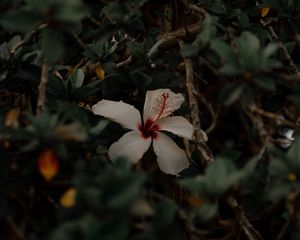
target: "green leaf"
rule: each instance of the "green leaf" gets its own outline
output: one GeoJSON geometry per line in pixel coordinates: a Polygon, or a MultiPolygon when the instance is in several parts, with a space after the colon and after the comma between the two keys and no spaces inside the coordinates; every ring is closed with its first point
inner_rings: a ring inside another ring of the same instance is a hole
{"type": "Polygon", "coordinates": [[[262,60],[261,61],[260,48],[260,43],[258,38],[253,34],[247,31],[246,31],[241,34],[241,35],[236,41],[240,56],[242,60],[244,66],[247,70],[251,71],[255,70],[260,69],[262,60]]]}
{"type": "Polygon", "coordinates": [[[245,86],[246,85],[240,84],[227,84],[222,91],[221,94],[220,99],[221,97],[221,102],[226,106],[228,106],[234,103],[234,102],[238,100],[238,99],[241,95],[244,90],[245,86]]]}
{"type": "Polygon", "coordinates": [[[215,13],[220,14],[226,14],[227,12],[225,5],[219,2],[219,3],[214,2],[214,3],[209,6],[209,10],[215,13]]]}
{"type": "Polygon", "coordinates": [[[58,10],[56,17],[60,20],[64,22],[78,23],[88,14],[87,10],[84,5],[82,1],[83,0],[65,0],[62,2],[62,6],[59,7],[58,10]]]}
{"type": "Polygon", "coordinates": [[[68,98],[68,93],[64,84],[63,80],[56,76],[52,75],[50,75],[47,87],[47,93],[52,96],[56,98],[57,99],[63,100],[67,100],[68,98]]]}
{"type": "Polygon", "coordinates": [[[270,184],[266,190],[265,197],[265,198],[273,202],[277,202],[281,199],[287,195],[291,188],[291,186],[289,183],[285,182],[277,182],[271,185],[270,184]]]}
{"type": "Polygon", "coordinates": [[[199,52],[199,47],[196,46],[192,44],[185,44],[181,47],[180,52],[183,57],[187,57],[197,54],[198,50],[199,52]]]}
{"type": "Polygon", "coordinates": [[[240,12],[237,16],[238,22],[239,22],[239,26],[242,28],[246,28],[248,27],[250,23],[249,24],[249,19],[247,15],[241,11],[240,12]]]}
{"type": "Polygon", "coordinates": [[[205,192],[205,180],[203,176],[196,176],[198,177],[190,178],[186,178],[182,180],[179,181],[179,184],[183,187],[190,190],[190,191],[195,192],[205,192]]]}
{"type": "Polygon", "coordinates": [[[131,52],[137,57],[141,59],[146,59],[146,54],[144,48],[143,43],[132,43],[128,44],[128,46],[131,52]]]}
{"type": "Polygon", "coordinates": [[[213,195],[216,196],[220,195],[227,191],[230,186],[231,186],[232,182],[230,178],[232,175],[236,170],[231,160],[224,158],[218,158],[215,162],[208,167],[207,170],[205,177],[205,180],[207,191],[213,195]]]}
{"type": "Polygon", "coordinates": [[[294,103],[297,108],[300,109],[300,95],[298,94],[292,94],[288,96],[287,99],[291,101],[293,103],[294,103]]]}
{"type": "Polygon", "coordinates": [[[291,169],[295,170],[300,172],[300,139],[298,138],[296,138],[295,142],[293,144],[289,149],[286,156],[291,166],[291,169]]]}
{"type": "Polygon", "coordinates": [[[263,49],[262,56],[266,59],[270,57],[276,53],[279,48],[279,45],[275,43],[270,43],[263,49]]]}
{"type": "Polygon", "coordinates": [[[176,212],[176,208],[177,208],[174,202],[169,199],[163,199],[162,201],[157,204],[155,208],[156,212],[156,222],[160,224],[158,225],[161,227],[170,225],[173,221],[175,217],[176,212]]]}
{"type": "Polygon", "coordinates": [[[53,30],[49,28],[45,28],[47,29],[43,29],[41,35],[41,44],[42,50],[47,62],[50,64],[52,64],[56,62],[62,58],[64,53],[64,46],[60,38],[57,33],[53,30]]]}
{"type": "Polygon", "coordinates": [[[119,179],[115,179],[112,183],[114,185],[108,186],[106,187],[109,187],[114,188],[112,193],[108,200],[107,205],[111,208],[120,208],[128,206],[135,199],[139,196],[141,188],[146,178],[142,175],[136,175],[132,174],[127,176],[121,177],[119,179]]]}
{"type": "Polygon", "coordinates": [[[85,76],[83,71],[82,69],[78,69],[74,71],[68,80],[69,82],[70,80],[73,89],[80,88],[82,86],[84,79],[85,76]]]}
{"type": "Polygon", "coordinates": [[[197,215],[200,217],[201,221],[206,222],[211,220],[217,215],[218,211],[218,204],[215,202],[207,202],[198,210],[197,211],[197,215]]]}
{"type": "Polygon", "coordinates": [[[284,159],[273,159],[270,163],[269,167],[270,175],[277,178],[286,178],[289,173],[290,170],[287,164],[284,159]]]}
{"type": "Polygon", "coordinates": [[[272,92],[276,91],[276,84],[272,77],[271,77],[264,75],[258,75],[254,77],[254,82],[260,86],[260,87],[264,89],[272,92]]]}
{"type": "Polygon", "coordinates": [[[194,40],[193,45],[198,46],[200,50],[201,49],[204,48],[211,40],[216,34],[216,18],[211,17],[210,15],[206,14],[206,15],[203,22],[203,27],[202,31],[198,34],[196,39],[194,40]]]}
{"type": "Polygon", "coordinates": [[[24,32],[29,32],[35,28],[38,24],[40,19],[37,15],[30,11],[24,10],[18,10],[20,11],[12,12],[4,16],[1,20],[1,25],[5,28],[6,28],[17,31],[24,32]]]}
{"type": "Polygon", "coordinates": [[[243,72],[243,70],[241,64],[240,64],[238,56],[234,50],[227,44],[223,41],[219,39],[213,39],[211,43],[211,47],[224,61],[224,66],[221,68],[220,72],[224,74],[231,75],[237,75],[243,72]]]}

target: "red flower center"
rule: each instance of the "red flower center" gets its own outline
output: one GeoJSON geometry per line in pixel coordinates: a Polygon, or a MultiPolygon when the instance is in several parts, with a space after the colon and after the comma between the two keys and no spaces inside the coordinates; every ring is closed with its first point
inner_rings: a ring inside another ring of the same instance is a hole
{"type": "Polygon", "coordinates": [[[155,122],[149,118],[145,123],[144,125],[140,124],[139,123],[138,129],[139,129],[141,133],[143,138],[148,139],[146,138],[152,137],[153,139],[157,139],[158,135],[157,132],[159,129],[158,125],[153,123],[155,122]]]}

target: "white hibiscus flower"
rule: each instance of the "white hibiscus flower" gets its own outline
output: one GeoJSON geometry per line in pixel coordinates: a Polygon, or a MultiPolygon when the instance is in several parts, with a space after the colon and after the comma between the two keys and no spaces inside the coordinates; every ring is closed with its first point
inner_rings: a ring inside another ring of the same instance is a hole
{"type": "Polygon", "coordinates": [[[123,157],[135,164],[142,158],[144,154],[149,148],[152,142],[154,150],[157,156],[158,165],[162,171],[168,174],[176,175],[189,166],[189,162],[186,156],[185,151],[178,147],[173,140],[161,131],[168,131],[181,137],[191,140],[193,137],[193,126],[184,118],[180,116],[175,116],[169,117],[175,110],[179,109],[185,98],[180,94],[176,94],[169,89],[157,89],[159,90],[147,91],[143,115],[143,122],[139,112],[136,108],[122,101],[118,102],[106,100],[102,100],[95,104],[92,108],[94,114],[100,115],[118,123],[125,128],[132,130],[124,135],[116,142],[111,145],[108,151],[109,158],[112,160],[123,157]]]}

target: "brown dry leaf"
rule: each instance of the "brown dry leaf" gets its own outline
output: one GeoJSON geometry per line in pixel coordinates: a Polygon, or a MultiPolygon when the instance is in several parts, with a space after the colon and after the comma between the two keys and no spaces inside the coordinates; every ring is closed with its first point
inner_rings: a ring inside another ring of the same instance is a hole
{"type": "Polygon", "coordinates": [[[51,150],[50,149],[46,149],[42,151],[38,158],[38,168],[40,173],[47,181],[51,181],[56,175],[59,169],[59,163],[57,155],[51,150]]]}
{"type": "Polygon", "coordinates": [[[263,17],[267,16],[270,10],[270,8],[268,7],[262,7],[260,10],[261,17],[263,17]]]}
{"type": "Polygon", "coordinates": [[[102,67],[101,67],[99,63],[97,65],[96,63],[95,70],[96,74],[100,80],[103,80],[105,77],[105,72],[102,67]]]}
{"type": "Polygon", "coordinates": [[[63,207],[68,208],[69,208],[75,205],[76,201],[76,197],[77,191],[75,188],[72,187],[70,188],[62,195],[60,199],[60,203],[63,207]]]}
{"type": "Polygon", "coordinates": [[[18,109],[14,108],[14,109],[9,110],[6,115],[5,118],[5,126],[8,127],[18,127],[19,123],[18,120],[18,116],[19,118],[20,113],[18,109]]]}
{"type": "Polygon", "coordinates": [[[198,196],[196,195],[190,195],[185,198],[187,199],[185,199],[188,204],[193,207],[198,207],[198,208],[203,206],[204,202],[204,200],[198,196]]]}
{"type": "Polygon", "coordinates": [[[87,137],[87,135],[85,131],[81,125],[74,123],[75,124],[70,124],[56,127],[54,131],[54,134],[59,138],[68,141],[79,142],[84,141],[87,137]]]}

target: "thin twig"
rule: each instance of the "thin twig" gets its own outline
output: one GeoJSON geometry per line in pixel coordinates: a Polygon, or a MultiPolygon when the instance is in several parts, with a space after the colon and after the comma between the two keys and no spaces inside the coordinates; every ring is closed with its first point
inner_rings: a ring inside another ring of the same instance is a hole
{"type": "Polygon", "coordinates": [[[199,22],[178,29],[173,31],[162,34],[158,36],[155,43],[148,52],[147,55],[148,58],[152,58],[160,49],[168,47],[168,46],[176,44],[179,40],[185,37],[189,34],[194,34],[200,32],[202,28],[201,21],[197,21],[199,22]]]}
{"type": "MultiPolygon", "coordinates": [[[[293,61],[287,49],[279,38],[273,27],[269,25],[262,19],[260,19],[260,22],[263,27],[267,27],[267,28],[271,35],[273,39],[274,39],[279,42],[279,46],[282,50],[284,55],[290,66],[292,70],[298,77],[297,79],[300,80],[300,73],[297,67],[293,61]]],[[[258,6],[260,5],[256,0],[256,5],[258,6]]]]}
{"type": "Polygon", "coordinates": [[[249,240],[263,240],[262,236],[260,234],[253,226],[248,220],[243,210],[239,205],[236,200],[232,197],[227,198],[227,202],[232,208],[235,211],[238,218],[238,221],[245,234],[249,240]]]}
{"type": "Polygon", "coordinates": [[[185,0],[181,0],[181,1],[185,7],[193,12],[197,13],[203,16],[205,16],[207,13],[207,11],[199,6],[190,2],[191,1],[185,0]]]}
{"type": "MultiPolygon", "coordinates": [[[[194,81],[194,74],[192,62],[189,58],[184,58],[185,67],[186,71],[186,86],[188,94],[190,110],[191,110],[191,116],[192,122],[194,129],[195,143],[196,141],[196,147],[200,155],[204,165],[206,166],[213,162],[213,155],[211,151],[205,142],[205,136],[203,136],[203,134],[201,130],[201,125],[199,109],[198,102],[195,93],[196,93],[196,89],[194,81]]],[[[183,42],[180,42],[180,45],[183,45],[183,42]]]]}
{"type": "Polygon", "coordinates": [[[31,39],[32,36],[40,30],[48,26],[48,23],[43,23],[45,24],[42,24],[38,27],[26,35],[23,40],[22,40],[15,45],[10,51],[11,54],[15,54],[16,51],[31,39]]]}
{"type": "Polygon", "coordinates": [[[208,102],[204,96],[198,92],[195,93],[195,94],[199,101],[206,107],[208,111],[211,116],[211,123],[209,127],[207,128],[206,132],[209,133],[216,127],[217,123],[217,116],[218,116],[215,112],[210,102],[208,102]]]}
{"type": "Polygon", "coordinates": [[[116,64],[116,67],[119,68],[131,63],[133,59],[133,55],[130,55],[128,58],[123,61],[116,64]]]}
{"type": "Polygon", "coordinates": [[[96,27],[101,27],[101,23],[95,19],[95,18],[90,15],[86,17],[88,18],[87,19],[96,27]]]}
{"type": "MultiPolygon", "coordinates": [[[[195,236],[200,237],[196,239],[204,239],[204,234],[202,233],[198,230],[197,229],[189,219],[184,210],[182,209],[176,204],[176,209],[178,218],[183,222],[185,227],[187,231],[190,235],[197,235],[195,236]]],[[[147,193],[149,197],[155,198],[159,200],[169,200],[167,197],[159,193],[151,191],[150,191],[147,193]]]]}
{"type": "Polygon", "coordinates": [[[269,112],[259,108],[254,104],[253,104],[249,106],[250,110],[254,113],[258,114],[266,118],[267,118],[271,119],[275,121],[279,124],[284,125],[289,127],[294,128],[296,127],[296,123],[293,122],[285,119],[283,116],[275,114],[276,113],[269,112]]]}
{"type": "Polygon", "coordinates": [[[73,31],[70,32],[70,33],[76,41],[79,47],[82,47],[80,48],[85,49],[85,45],[84,41],[80,38],[78,33],[76,33],[73,31]]]}
{"type": "Polygon", "coordinates": [[[47,63],[45,62],[43,62],[41,70],[41,75],[40,82],[38,90],[37,108],[37,114],[39,115],[43,111],[46,99],[46,88],[48,80],[49,72],[49,68],[47,63]]]}
{"type": "MultiPolygon", "coordinates": [[[[192,123],[194,127],[195,135],[196,147],[200,154],[204,164],[206,166],[210,164],[214,161],[212,152],[206,144],[204,140],[204,137],[201,132],[201,124],[199,116],[199,111],[198,102],[195,95],[196,89],[194,81],[193,72],[193,68],[192,61],[188,58],[184,58],[184,60],[186,71],[186,85],[188,93],[189,98],[189,102],[191,113],[192,123]]],[[[244,213],[242,208],[238,204],[236,200],[232,197],[229,197],[228,203],[234,210],[238,219],[239,223],[245,234],[249,240],[261,240],[263,239],[258,232],[250,223],[244,213]]],[[[180,44],[182,47],[183,43],[181,40],[180,44]]]]}
{"type": "Polygon", "coordinates": [[[18,239],[23,240],[21,239],[25,239],[24,233],[21,228],[16,225],[12,218],[13,217],[7,217],[7,219],[6,220],[9,225],[13,231],[17,238],[18,239]]]}
{"type": "Polygon", "coordinates": [[[282,240],[291,223],[294,220],[296,212],[295,205],[296,207],[297,202],[296,202],[299,196],[299,193],[295,192],[297,191],[293,191],[289,193],[286,200],[286,205],[288,214],[288,218],[286,222],[281,229],[276,239],[277,240],[282,240]]]}
{"type": "Polygon", "coordinates": [[[183,141],[184,146],[187,157],[191,163],[192,159],[191,157],[192,155],[190,148],[190,145],[188,140],[184,138],[183,141]]]}

